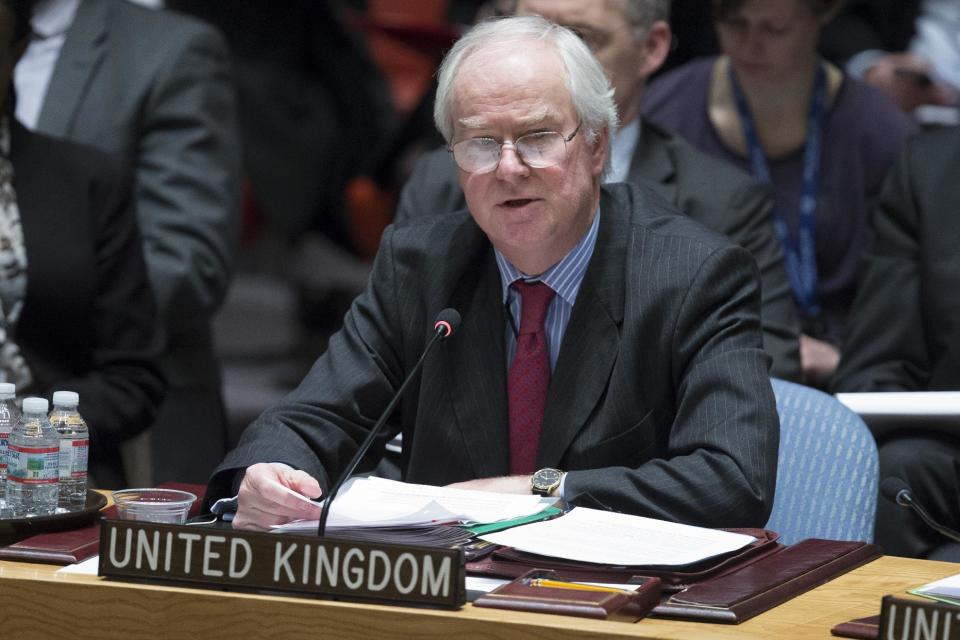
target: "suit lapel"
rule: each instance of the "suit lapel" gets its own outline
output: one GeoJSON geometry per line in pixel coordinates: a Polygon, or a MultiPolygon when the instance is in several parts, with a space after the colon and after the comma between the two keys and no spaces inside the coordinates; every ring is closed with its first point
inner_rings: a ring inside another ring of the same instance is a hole
{"type": "Polygon", "coordinates": [[[595,249],[583,281],[567,327],[549,389],[537,459],[538,467],[558,466],[566,450],[583,427],[603,395],[620,348],[620,332],[624,313],[626,244],[629,236],[629,210],[623,203],[617,202],[604,190],[601,202],[601,220],[595,249]]]}
{"type": "Polygon", "coordinates": [[[628,175],[628,182],[635,184],[651,184],[656,192],[669,202],[676,202],[676,186],[675,165],[671,157],[664,134],[650,122],[643,120],[641,124],[641,134],[632,159],[628,175]]]}
{"type": "Polygon", "coordinates": [[[457,421],[476,477],[482,478],[504,475],[508,472],[508,424],[504,333],[506,320],[503,307],[499,273],[492,251],[487,242],[480,258],[458,286],[453,306],[461,311],[462,319],[460,335],[451,340],[445,352],[450,392],[457,421]]]}
{"type": "Polygon", "coordinates": [[[96,70],[104,58],[107,33],[107,3],[96,0],[84,0],[79,6],[53,71],[38,121],[38,129],[54,136],[64,137],[69,135],[75,116],[81,105],[96,70]]]}

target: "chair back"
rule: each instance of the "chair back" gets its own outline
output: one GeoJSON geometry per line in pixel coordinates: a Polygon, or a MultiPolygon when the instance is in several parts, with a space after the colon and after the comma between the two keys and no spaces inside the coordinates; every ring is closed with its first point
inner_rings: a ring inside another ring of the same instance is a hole
{"type": "Polygon", "coordinates": [[[878,482],[878,457],[876,444],[870,431],[860,417],[831,396],[811,388],[773,378],[772,383],[781,425],[776,488],[773,509],[766,527],[781,534],[781,542],[789,544],[807,538],[873,541],[878,482]]]}

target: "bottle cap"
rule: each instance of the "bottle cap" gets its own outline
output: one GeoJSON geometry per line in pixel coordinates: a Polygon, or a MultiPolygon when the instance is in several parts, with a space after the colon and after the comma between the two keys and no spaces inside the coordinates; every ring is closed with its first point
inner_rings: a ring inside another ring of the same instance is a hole
{"type": "Polygon", "coordinates": [[[72,391],[54,391],[52,398],[54,406],[59,406],[76,407],[79,402],[79,393],[72,391]]]}
{"type": "Polygon", "coordinates": [[[16,392],[16,385],[12,383],[6,382],[2,382],[0,385],[0,399],[9,399],[15,396],[16,392]]]}
{"type": "Polygon", "coordinates": [[[24,400],[22,406],[24,413],[47,413],[49,407],[49,403],[45,398],[33,397],[29,397],[24,400]]]}

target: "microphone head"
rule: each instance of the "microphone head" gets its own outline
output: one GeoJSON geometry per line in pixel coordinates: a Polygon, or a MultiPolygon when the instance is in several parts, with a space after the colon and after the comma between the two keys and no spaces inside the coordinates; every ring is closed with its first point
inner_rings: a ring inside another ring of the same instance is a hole
{"type": "Polygon", "coordinates": [[[887,499],[903,506],[908,506],[912,501],[912,496],[908,485],[900,478],[891,476],[884,479],[880,485],[880,494],[887,499]]]}
{"type": "Polygon", "coordinates": [[[458,311],[452,308],[446,308],[438,314],[434,327],[436,332],[444,338],[448,337],[458,329],[461,321],[461,317],[458,311]]]}

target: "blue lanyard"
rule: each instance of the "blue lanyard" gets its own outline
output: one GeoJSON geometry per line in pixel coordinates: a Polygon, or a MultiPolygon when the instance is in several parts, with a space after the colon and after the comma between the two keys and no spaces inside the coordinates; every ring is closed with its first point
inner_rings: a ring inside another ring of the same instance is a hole
{"type": "MultiPolygon", "coordinates": [[[[799,234],[796,240],[792,238],[782,212],[774,207],[774,225],[785,252],[787,273],[797,304],[807,318],[819,317],[820,309],[816,294],[817,278],[815,235],[815,214],[820,177],[820,161],[822,145],[822,132],[826,101],[826,75],[823,65],[818,65],[807,121],[803,166],[803,178],[800,202],[799,234]]],[[[772,183],[768,166],[753,121],[747,102],[731,65],[729,72],[730,80],[748,152],[753,175],[763,182],[772,183]]]]}

